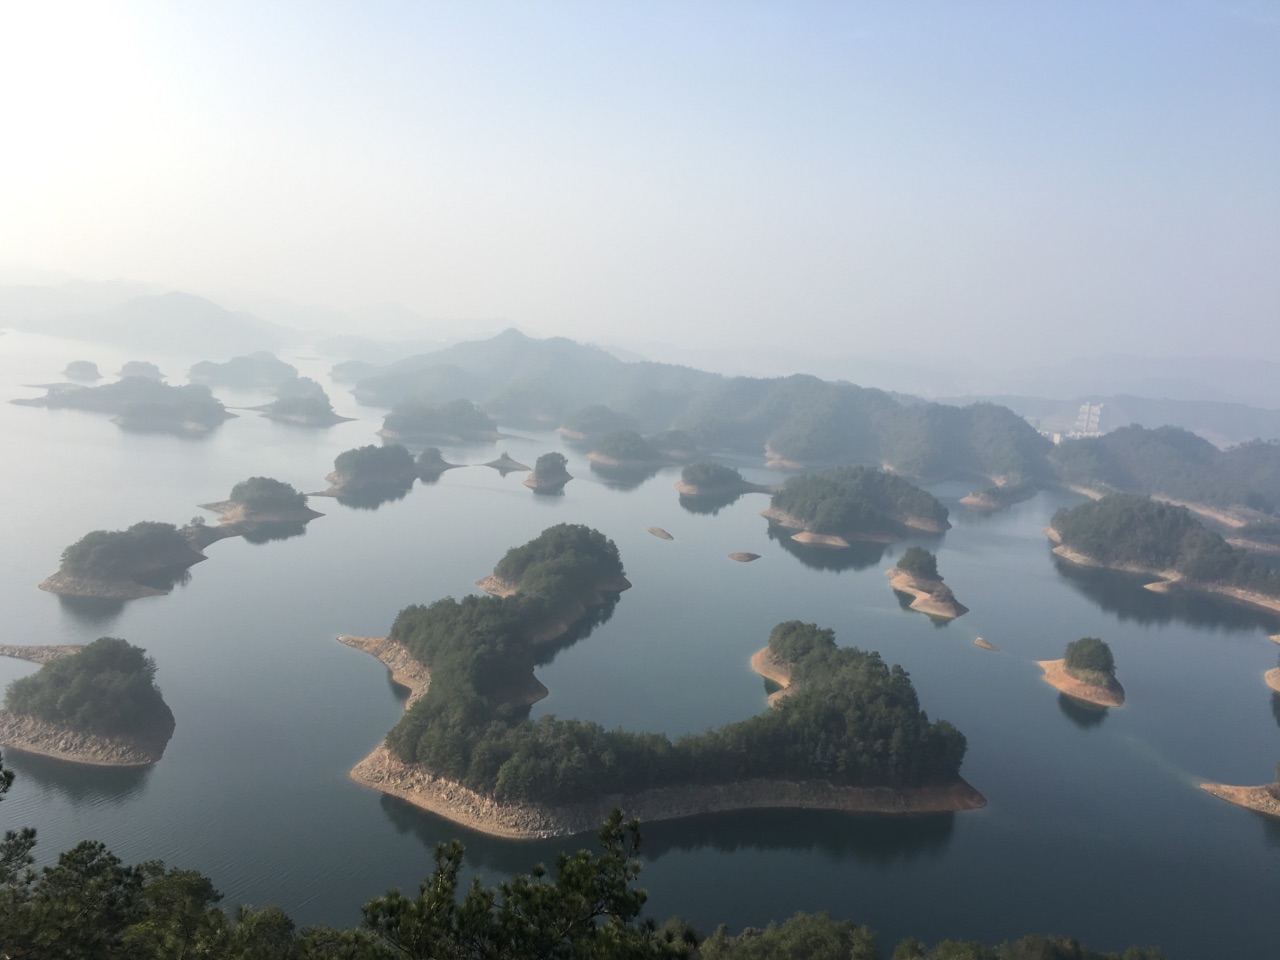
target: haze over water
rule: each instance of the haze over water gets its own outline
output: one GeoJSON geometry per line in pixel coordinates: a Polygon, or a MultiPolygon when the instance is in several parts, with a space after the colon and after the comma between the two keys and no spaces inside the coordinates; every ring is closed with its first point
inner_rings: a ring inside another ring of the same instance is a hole
{"type": "MultiPolygon", "coordinates": [[[[533,711],[676,735],[739,719],[765,708],[765,687],[746,662],[779,620],[798,618],[834,628],[839,642],[873,649],[909,670],[928,715],[952,720],[970,740],[963,775],[990,800],[985,810],[948,817],[892,820],[797,812],[739,814],[646,825],[644,885],[655,918],[678,912],[700,927],[762,925],[803,908],[869,923],[888,945],[903,936],[1004,939],[1030,932],[1065,932],[1100,950],[1159,943],[1177,958],[1265,955],[1273,939],[1274,891],[1280,888],[1280,827],[1200,793],[1197,780],[1260,784],[1272,776],[1280,713],[1259,674],[1275,663],[1275,619],[1227,604],[1157,596],[1120,577],[1058,568],[1040,530],[1067,495],[1046,494],[986,518],[955,505],[963,484],[934,488],[952,509],[952,531],[923,540],[969,614],[945,627],[901,608],[882,573],[906,544],[839,554],[807,551],[770,537],[755,493],[710,516],[682,509],[667,469],[629,491],[608,486],[552,433],[445,451],[449,461],[480,464],[505,449],[523,463],[562,448],[575,478],[559,498],[535,497],[511,475],[472,465],[372,511],[312,500],[323,513],[302,536],[255,546],[237,538],[216,543],[171,596],[85,607],[37,590],[64,547],[88,531],[151,519],[182,523],[249,475],[270,475],[308,491],[319,490],[337,452],[373,441],[381,412],[358,407],[324,378],[327,360],[283,357],[324,382],[340,413],[361,418],[326,430],[299,429],[244,413],[201,440],[124,432],[100,415],[0,405],[12,468],[0,478],[10,529],[0,590],[12,643],[64,643],[115,634],[148,649],[178,726],[162,761],[147,771],[93,770],[5,752],[19,778],[0,810],[4,827],[36,825],[45,863],[80,838],[101,839],[128,862],[155,857],[209,874],[231,902],[278,902],[300,922],[356,923],[361,902],[395,885],[412,890],[429,870],[435,842],[461,835],[468,845],[468,867],[491,877],[549,860],[566,842],[510,843],[486,839],[352,784],[345,774],[395,724],[401,705],[381,663],[333,641],[339,633],[383,635],[401,606],[469,592],[507,550],[560,521],[589,523],[616,541],[632,583],[607,622],[537,672],[552,694],[533,711]],[[1041,681],[1034,659],[1057,657],[1070,639],[1100,635],[1114,648],[1127,705],[1102,716],[1073,706],[1041,681]],[[728,560],[739,549],[762,554],[750,565],[728,560]],[[650,524],[670,530],[671,543],[645,532],[650,524]],[[972,645],[978,635],[1001,647],[995,654],[972,645]]],[[[34,395],[21,384],[54,382],[69,359],[95,359],[105,374],[139,354],[21,334],[0,337],[0,399],[34,395]]],[[[0,682],[31,672],[33,665],[0,658],[0,682]]],[[[177,381],[191,359],[154,358],[177,381]]],[[[780,473],[743,466],[748,479],[777,483],[780,473]]],[[[217,391],[232,406],[266,398],[217,391]]]]}

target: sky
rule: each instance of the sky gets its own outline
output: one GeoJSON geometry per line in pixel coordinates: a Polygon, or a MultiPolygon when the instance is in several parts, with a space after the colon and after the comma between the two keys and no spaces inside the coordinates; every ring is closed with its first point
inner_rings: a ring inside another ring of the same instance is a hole
{"type": "Polygon", "coordinates": [[[1013,364],[1049,355],[1137,351],[1167,356],[1280,354],[1280,0],[884,0],[880,2],[539,2],[271,2],[0,2],[0,260],[97,279],[130,278],[233,300],[274,298],[347,310],[393,301],[426,318],[471,319],[598,342],[676,343],[707,352],[727,343],[933,360],[990,355],[1013,364]]]}

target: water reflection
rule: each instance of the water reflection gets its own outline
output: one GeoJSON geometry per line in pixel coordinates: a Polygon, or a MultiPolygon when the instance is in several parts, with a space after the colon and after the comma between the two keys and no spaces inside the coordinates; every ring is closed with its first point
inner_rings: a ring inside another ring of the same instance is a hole
{"type": "Polygon", "coordinates": [[[305,535],[307,529],[305,521],[292,522],[260,523],[252,526],[242,534],[244,540],[251,544],[258,545],[305,535]]]}
{"type": "Polygon", "coordinates": [[[142,767],[113,767],[74,763],[8,748],[4,752],[5,765],[12,767],[20,779],[60,793],[75,804],[108,802],[112,804],[122,804],[142,793],[152,773],[153,765],[142,767]]]}
{"type": "Polygon", "coordinates": [[[1064,693],[1059,693],[1058,700],[1058,705],[1063,714],[1079,727],[1086,730],[1098,727],[1106,718],[1109,712],[1105,707],[1097,706],[1078,700],[1064,693]]]}
{"type": "Polygon", "coordinates": [[[1233,632],[1256,631],[1260,629],[1270,632],[1280,629],[1280,616],[1210,595],[1180,591],[1159,593],[1144,589],[1144,584],[1152,581],[1150,577],[1122,572],[1078,566],[1055,558],[1055,566],[1059,575],[1075,589],[1106,611],[1114,614],[1122,621],[1133,621],[1145,625],[1165,625],[1176,621],[1195,627],[1211,627],[1233,632]]]}
{"type": "Polygon", "coordinates": [[[615,489],[626,491],[637,488],[660,472],[662,466],[646,466],[624,467],[603,466],[593,461],[589,463],[591,471],[599,477],[605,486],[615,489]]]}
{"type": "Polygon", "coordinates": [[[398,501],[405,498],[412,488],[412,480],[406,485],[384,485],[364,487],[354,491],[338,494],[335,498],[339,504],[356,510],[375,510],[387,503],[398,501]]]}
{"type": "Polygon", "coordinates": [[[102,598],[58,595],[59,605],[63,613],[79,623],[96,629],[108,627],[119,617],[127,601],[102,598]]]}
{"type": "Polygon", "coordinates": [[[1272,712],[1277,724],[1280,725],[1280,693],[1273,692],[1271,696],[1271,706],[1272,712]]]}
{"type": "Polygon", "coordinates": [[[834,549],[826,547],[801,544],[791,539],[791,531],[770,522],[767,531],[768,537],[810,569],[832,571],[861,570],[880,563],[889,545],[865,541],[855,541],[847,548],[834,549]]]}
{"type": "Polygon", "coordinates": [[[739,492],[735,492],[718,496],[710,496],[702,495],[694,497],[683,495],[679,495],[679,505],[689,513],[703,515],[716,515],[723,509],[735,503],[743,495],[739,492]]]}
{"type": "Polygon", "coordinates": [[[621,598],[621,594],[606,595],[600,604],[589,608],[581,619],[566,631],[552,641],[534,646],[535,667],[548,664],[561,652],[590,636],[593,631],[611,619],[621,598]]]}
{"type": "Polygon", "coordinates": [[[176,587],[185,587],[191,581],[192,575],[189,567],[184,566],[180,568],[165,568],[134,575],[132,580],[142,585],[167,592],[171,591],[176,587]]]}

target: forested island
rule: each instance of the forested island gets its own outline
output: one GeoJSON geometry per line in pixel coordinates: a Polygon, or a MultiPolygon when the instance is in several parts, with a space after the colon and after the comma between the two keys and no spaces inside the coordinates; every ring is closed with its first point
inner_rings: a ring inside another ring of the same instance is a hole
{"type": "Polygon", "coordinates": [[[1179,502],[1208,517],[1232,526],[1274,518],[1280,510],[1280,442],[1258,440],[1223,450],[1187,430],[1168,426],[1150,429],[1133,424],[1098,437],[1066,440],[1054,450],[1051,458],[1055,468],[1065,483],[1098,493],[1133,493],[1179,502]]]}
{"type": "Polygon", "coordinates": [[[92,381],[101,379],[101,375],[95,362],[84,360],[70,361],[63,371],[64,376],[76,381],[92,381]]]}
{"type": "Polygon", "coordinates": [[[555,494],[561,492],[569,480],[574,479],[567,471],[567,458],[559,452],[549,452],[538,456],[532,472],[521,482],[538,494],[555,494]]]}
{"type": "Polygon", "coordinates": [[[414,460],[414,464],[418,478],[427,483],[435,483],[444,472],[464,465],[451,463],[445,460],[439,447],[426,447],[414,460]]]}
{"type": "Polygon", "coordinates": [[[400,611],[388,639],[403,646],[430,671],[431,684],[378,749],[352,772],[359,781],[480,829],[506,836],[545,836],[580,832],[615,804],[653,819],[752,807],[797,807],[890,812],[917,812],[970,809],[985,801],[959,778],[965,738],[946,721],[930,722],[921,710],[905,671],[884,665],[878,655],[836,647],[832,633],[806,624],[781,624],[770,644],[801,681],[784,706],[739,723],[673,741],[663,735],[607,731],[594,722],[528,718],[532,673],[540,647],[553,642],[626,583],[615,546],[595,530],[562,523],[507,554],[481,585],[494,596],[444,600],[400,611]]]}
{"type": "Polygon", "coordinates": [[[307,522],[323,515],[307,506],[307,497],[291,485],[275,479],[261,476],[249,478],[234,485],[226,500],[203,504],[199,507],[219,514],[219,524],[212,528],[202,524],[194,524],[182,531],[199,550],[218,540],[234,536],[244,536],[252,541],[261,534],[263,538],[280,539],[285,535],[301,533],[307,522]]]}
{"type": "Polygon", "coordinates": [[[395,405],[385,417],[379,435],[391,440],[438,442],[483,442],[496,440],[500,436],[494,421],[469,400],[457,399],[445,404],[435,404],[417,400],[406,400],[395,405]]]}
{"type": "Polygon", "coordinates": [[[201,434],[210,431],[232,416],[204,385],[171,386],[148,377],[130,376],[116,382],[98,386],[67,389],[50,389],[43,398],[12,400],[15,404],[47,407],[53,409],[75,409],[111,414],[118,425],[127,429],[185,434],[201,434]]]}
{"type": "Polygon", "coordinates": [[[344,498],[362,499],[366,497],[394,499],[404,495],[412,486],[420,472],[413,458],[404,446],[397,444],[381,446],[371,444],[341,452],[335,459],[333,471],[324,478],[332,485],[320,495],[337,497],[341,503],[344,498]]]}
{"type": "Polygon", "coordinates": [[[620,413],[602,404],[595,404],[576,411],[565,419],[555,431],[570,441],[590,442],[610,434],[626,431],[637,432],[639,424],[634,418],[620,413]]]}
{"type": "Polygon", "coordinates": [[[629,430],[623,430],[608,434],[598,440],[588,455],[588,459],[594,466],[608,468],[644,468],[665,463],[667,458],[637,432],[629,430]]]}
{"type": "Polygon", "coordinates": [[[675,488],[682,497],[715,499],[734,498],[745,492],[771,492],[771,487],[746,481],[737,469],[721,464],[703,461],[684,466],[680,480],[675,483],[675,488]]]}
{"type": "Polygon", "coordinates": [[[141,377],[159,381],[164,379],[164,374],[156,364],[149,361],[131,360],[123,363],[118,373],[119,378],[134,377],[141,377]]]}
{"type": "Polygon", "coordinates": [[[59,570],[39,584],[40,589],[67,596],[123,600],[162,595],[169,592],[186,569],[205,558],[175,525],[144,520],[121,531],[98,530],[90,532],[63,551],[59,570]]]}
{"type": "Polygon", "coordinates": [[[912,596],[910,609],[918,611],[938,620],[951,620],[968,612],[968,608],[957,601],[950,587],[946,585],[938,571],[936,555],[924,548],[914,546],[907,549],[894,567],[887,572],[891,587],[896,591],[912,596]]]}
{"type": "Polygon", "coordinates": [[[1036,661],[1044,671],[1044,680],[1066,695],[1102,707],[1122,706],[1125,700],[1125,693],[1115,676],[1115,661],[1108,644],[1096,637],[1083,637],[1068,644],[1061,660],[1036,661]]]}
{"type": "Polygon", "coordinates": [[[298,377],[275,386],[277,398],[268,404],[253,408],[269,419],[311,427],[325,427],[353,419],[338,415],[334,412],[330,398],[318,382],[308,377],[298,377]]]}
{"type": "Polygon", "coordinates": [[[174,718],[154,682],[155,663],[143,650],[119,638],[102,637],[78,650],[47,660],[37,673],[15,680],[8,686],[0,716],[0,744],[69,761],[98,765],[131,766],[150,764],[160,759],[174,729],[174,718]]]}
{"type": "Polygon", "coordinates": [[[1147,587],[1161,593],[1175,589],[1190,589],[1217,594],[1270,610],[1280,611],[1280,574],[1244,551],[1231,546],[1219,535],[1195,519],[1187,508],[1128,494],[1115,494],[1055,513],[1045,533],[1058,544],[1053,552],[1063,559],[1077,563],[1158,576],[1163,580],[1147,587]]]}
{"type": "Polygon", "coordinates": [[[188,377],[191,383],[213,386],[225,386],[238,389],[277,388],[299,378],[298,369],[265,350],[246,355],[236,356],[224,362],[200,361],[189,368],[188,377]]]}
{"type": "Polygon", "coordinates": [[[868,467],[840,467],[813,474],[792,477],[773,495],[770,507],[761,514],[779,526],[800,531],[791,537],[798,542],[846,548],[851,540],[873,540],[889,542],[914,532],[941,533],[950,527],[947,509],[932,496],[901,477],[868,467]]]}

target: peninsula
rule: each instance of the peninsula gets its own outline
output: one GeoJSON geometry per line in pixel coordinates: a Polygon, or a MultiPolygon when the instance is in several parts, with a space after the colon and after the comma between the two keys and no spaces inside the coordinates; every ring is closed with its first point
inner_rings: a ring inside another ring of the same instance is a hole
{"type": "Polygon", "coordinates": [[[1067,695],[1100,707],[1117,707],[1124,704],[1125,692],[1115,677],[1114,659],[1109,646],[1098,638],[1085,637],[1068,644],[1063,659],[1036,661],[1044,672],[1045,681],[1067,695]]]}
{"type": "Polygon", "coordinates": [[[146,766],[159,760],[174,730],[174,717],[154,684],[155,663],[143,650],[117,638],[103,637],[81,648],[55,647],[3,647],[0,652],[44,663],[38,672],[10,683],[0,713],[0,745],[78,763],[108,766],[146,766]]]}
{"type": "Polygon", "coordinates": [[[1228,802],[1274,818],[1280,818],[1280,770],[1276,780],[1269,784],[1254,786],[1239,786],[1207,782],[1199,783],[1200,788],[1210,794],[1228,802]]]}
{"type": "Polygon", "coordinates": [[[947,509],[931,495],[900,477],[867,467],[838,467],[819,473],[792,477],[773,495],[770,507],[760,514],[779,526],[799,531],[790,537],[800,543],[841,548],[850,546],[850,540],[891,542],[915,532],[938,534],[950,528],[947,509]]]}
{"type": "Polygon", "coordinates": [[[968,608],[956,600],[953,593],[938,573],[936,556],[926,549],[912,546],[905,551],[895,567],[887,571],[891,587],[896,591],[913,596],[909,608],[923,613],[937,620],[952,620],[968,612],[968,608]]]}
{"type": "Polygon", "coordinates": [[[1280,574],[1239,548],[1232,547],[1218,534],[1198,522],[1185,507],[1128,494],[1114,494],[1055,513],[1045,533],[1056,545],[1052,552],[1069,562],[1159,577],[1145,587],[1155,592],[1190,590],[1217,595],[1280,613],[1280,574]]]}
{"type": "Polygon", "coordinates": [[[207,558],[173,524],[145,521],[134,524],[123,531],[96,530],[89,533],[63,551],[59,570],[39,584],[40,589],[67,596],[125,600],[167,594],[186,569],[207,558]]]}
{"type": "Polygon", "coordinates": [[[401,646],[374,649],[397,674],[401,648],[425,666],[431,679],[385,742],[351,771],[355,780],[483,832],[511,838],[567,835],[593,829],[599,812],[618,806],[647,819],[665,819],[726,810],[779,807],[893,813],[931,813],[976,808],[986,801],[957,775],[966,745],[963,736],[945,721],[930,722],[920,710],[906,673],[886,667],[876,654],[836,648],[832,632],[797,623],[779,625],[770,641],[774,656],[797,675],[796,706],[673,742],[660,735],[607,731],[592,723],[545,718],[534,724],[512,696],[514,679],[532,667],[534,644],[549,642],[547,626],[558,618],[561,634],[574,625],[564,614],[566,598],[576,600],[584,611],[622,571],[614,547],[590,529],[561,524],[507,555],[483,585],[495,595],[405,608],[396,619],[389,640],[401,646]],[[903,752],[874,760],[863,744],[891,738],[910,744],[903,752]],[[838,711],[843,735],[835,742],[824,732],[830,710],[838,711]],[[856,705],[872,700],[884,706],[871,717],[856,705]],[[837,741],[842,759],[826,755],[837,741]],[[470,703],[466,718],[452,704],[470,703]]]}

